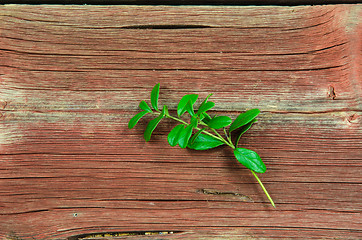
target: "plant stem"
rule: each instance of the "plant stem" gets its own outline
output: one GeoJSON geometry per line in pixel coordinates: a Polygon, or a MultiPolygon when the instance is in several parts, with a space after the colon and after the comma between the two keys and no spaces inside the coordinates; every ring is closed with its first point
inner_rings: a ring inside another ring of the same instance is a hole
{"type": "Polygon", "coordinates": [[[224,139],[215,129],[211,128],[212,131],[217,135],[218,139],[222,141],[226,144],[233,149],[235,149],[235,146],[231,143],[224,139]]]}
{"type": "Polygon", "coordinates": [[[262,188],[267,197],[274,208],[276,208],[275,204],[274,203],[274,202],[270,196],[268,192],[261,181],[253,170],[251,170],[252,173],[257,180],[260,185],[262,188]]]}
{"type": "MultiPolygon", "coordinates": [[[[223,142],[227,145],[231,147],[234,147],[228,143],[230,142],[228,142],[223,138],[219,135],[220,136],[217,136],[213,134],[206,131],[203,131],[204,133],[214,138],[223,142]]],[[[200,130],[197,126],[195,129],[200,130]]]]}
{"type": "Polygon", "coordinates": [[[178,118],[172,116],[168,114],[164,115],[168,118],[172,119],[181,123],[185,125],[190,125],[188,123],[178,118]]]}
{"type": "Polygon", "coordinates": [[[223,130],[226,137],[230,144],[231,144],[234,146],[234,150],[237,146],[238,145],[233,145],[232,141],[229,135],[228,135],[226,130],[224,126],[223,130]]]}

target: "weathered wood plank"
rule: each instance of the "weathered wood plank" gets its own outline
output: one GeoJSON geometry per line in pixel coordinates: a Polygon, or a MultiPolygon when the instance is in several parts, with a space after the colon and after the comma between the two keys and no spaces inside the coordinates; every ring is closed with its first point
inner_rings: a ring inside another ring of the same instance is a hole
{"type": "MultiPolygon", "coordinates": [[[[6,239],[62,239],[83,234],[105,232],[166,231],[175,233],[163,235],[161,239],[177,239],[324,238],[358,239],[362,236],[360,215],[362,206],[361,179],[362,139],[361,114],[362,110],[361,51],[361,5],[300,7],[245,7],[45,6],[9,6],[0,6],[0,235],[6,239]],[[269,170],[260,176],[276,202],[277,210],[272,209],[252,176],[233,159],[231,151],[221,148],[205,152],[195,152],[166,146],[166,134],[175,124],[168,120],[156,130],[151,142],[146,143],[141,139],[146,120],[133,130],[127,130],[127,122],[137,110],[138,102],[148,97],[149,91],[156,82],[161,82],[160,102],[175,108],[180,97],[189,92],[199,93],[202,98],[214,92],[215,114],[227,114],[233,117],[246,109],[257,107],[263,110],[258,123],[245,135],[240,144],[259,152],[269,170]]],[[[161,235],[139,236],[135,239],[159,239],[161,235]]]]}

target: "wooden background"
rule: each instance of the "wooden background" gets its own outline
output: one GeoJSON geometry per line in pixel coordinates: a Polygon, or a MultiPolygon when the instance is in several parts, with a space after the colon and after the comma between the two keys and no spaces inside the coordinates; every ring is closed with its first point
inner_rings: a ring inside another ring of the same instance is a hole
{"type": "Polygon", "coordinates": [[[268,239],[274,238],[313,239],[361,239],[362,179],[362,100],[361,61],[362,5],[340,5],[283,7],[139,6],[56,6],[0,5],[0,237],[4,239],[78,239],[78,235],[89,234],[98,240],[103,238],[95,233],[113,233],[113,238],[140,239],[268,239]],[[259,153],[269,169],[260,176],[276,203],[277,208],[273,209],[249,171],[236,162],[231,151],[225,148],[199,152],[170,147],[167,143],[167,134],[176,123],[165,121],[156,130],[150,142],[145,143],[142,134],[148,119],[142,120],[134,130],[128,130],[127,122],[137,111],[139,101],[148,100],[151,89],[158,81],[161,85],[160,103],[169,105],[173,110],[183,94],[198,93],[202,99],[212,92],[216,107],[212,114],[224,114],[235,118],[240,112],[253,108],[260,108],[262,112],[256,125],[245,135],[240,144],[259,153]],[[237,194],[248,196],[252,201],[247,202],[237,194]],[[214,195],[213,191],[226,193],[214,195]]]}

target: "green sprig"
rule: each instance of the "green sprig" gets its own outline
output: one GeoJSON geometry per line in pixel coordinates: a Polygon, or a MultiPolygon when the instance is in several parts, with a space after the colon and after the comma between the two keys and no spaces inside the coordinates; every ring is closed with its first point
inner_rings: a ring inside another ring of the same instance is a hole
{"type": "Polygon", "coordinates": [[[266,167],[259,155],[252,150],[238,147],[241,136],[257,121],[256,117],[260,114],[260,109],[252,109],[240,114],[233,122],[230,117],[224,116],[216,116],[212,117],[206,112],[214,107],[214,103],[208,100],[212,94],[208,95],[206,99],[202,102],[197,111],[195,111],[194,106],[199,96],[196,94],[189,94],[182,97],[177,107],[177,116],[176,117],[169,114],[167,105],[163,106],[161,111],[158,105],[160,85],[159,83],[154,86],[151,92],[150,100],[152,108],[144,101],[140,102],[139,107],[142,111],[138,113],[129,121],[128,126],[130,130],[136,125],[141,118],[148,114],[157,116],[147,124],[144,134],[144,140],[149,141],[154,130],[164,117],[177,121],[179,124],[170,131],[167,139],[169,144],[173,147],[177,145],[182,148],[189,148],[195,150],[208,150],[222,145],[226,145],[233,149],[235,158],[243,165],[251,171],[274,208],[275,204],[256,173],[265,173],[266,167]],[[240,130],[234,144],[231,137],[231,132],[240,130]],[[187,112],[190,116],[190,120],[188,123],[180,118],[187,112]],[[224,137],[216,130],[223,129],[224,137]],[[229,130],[225,129],[229,126],[229,130]]]}

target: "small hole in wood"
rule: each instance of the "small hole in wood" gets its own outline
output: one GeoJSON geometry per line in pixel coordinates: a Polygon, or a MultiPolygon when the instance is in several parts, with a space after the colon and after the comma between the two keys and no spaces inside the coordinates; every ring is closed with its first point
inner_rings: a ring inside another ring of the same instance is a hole
{"type": "Polygon", "coordinates": [[[333,100],[337,99],[336,98],[335,88],[331,85],[330,84],[328,91],[328,98],[332,99],[333,100]]]}

